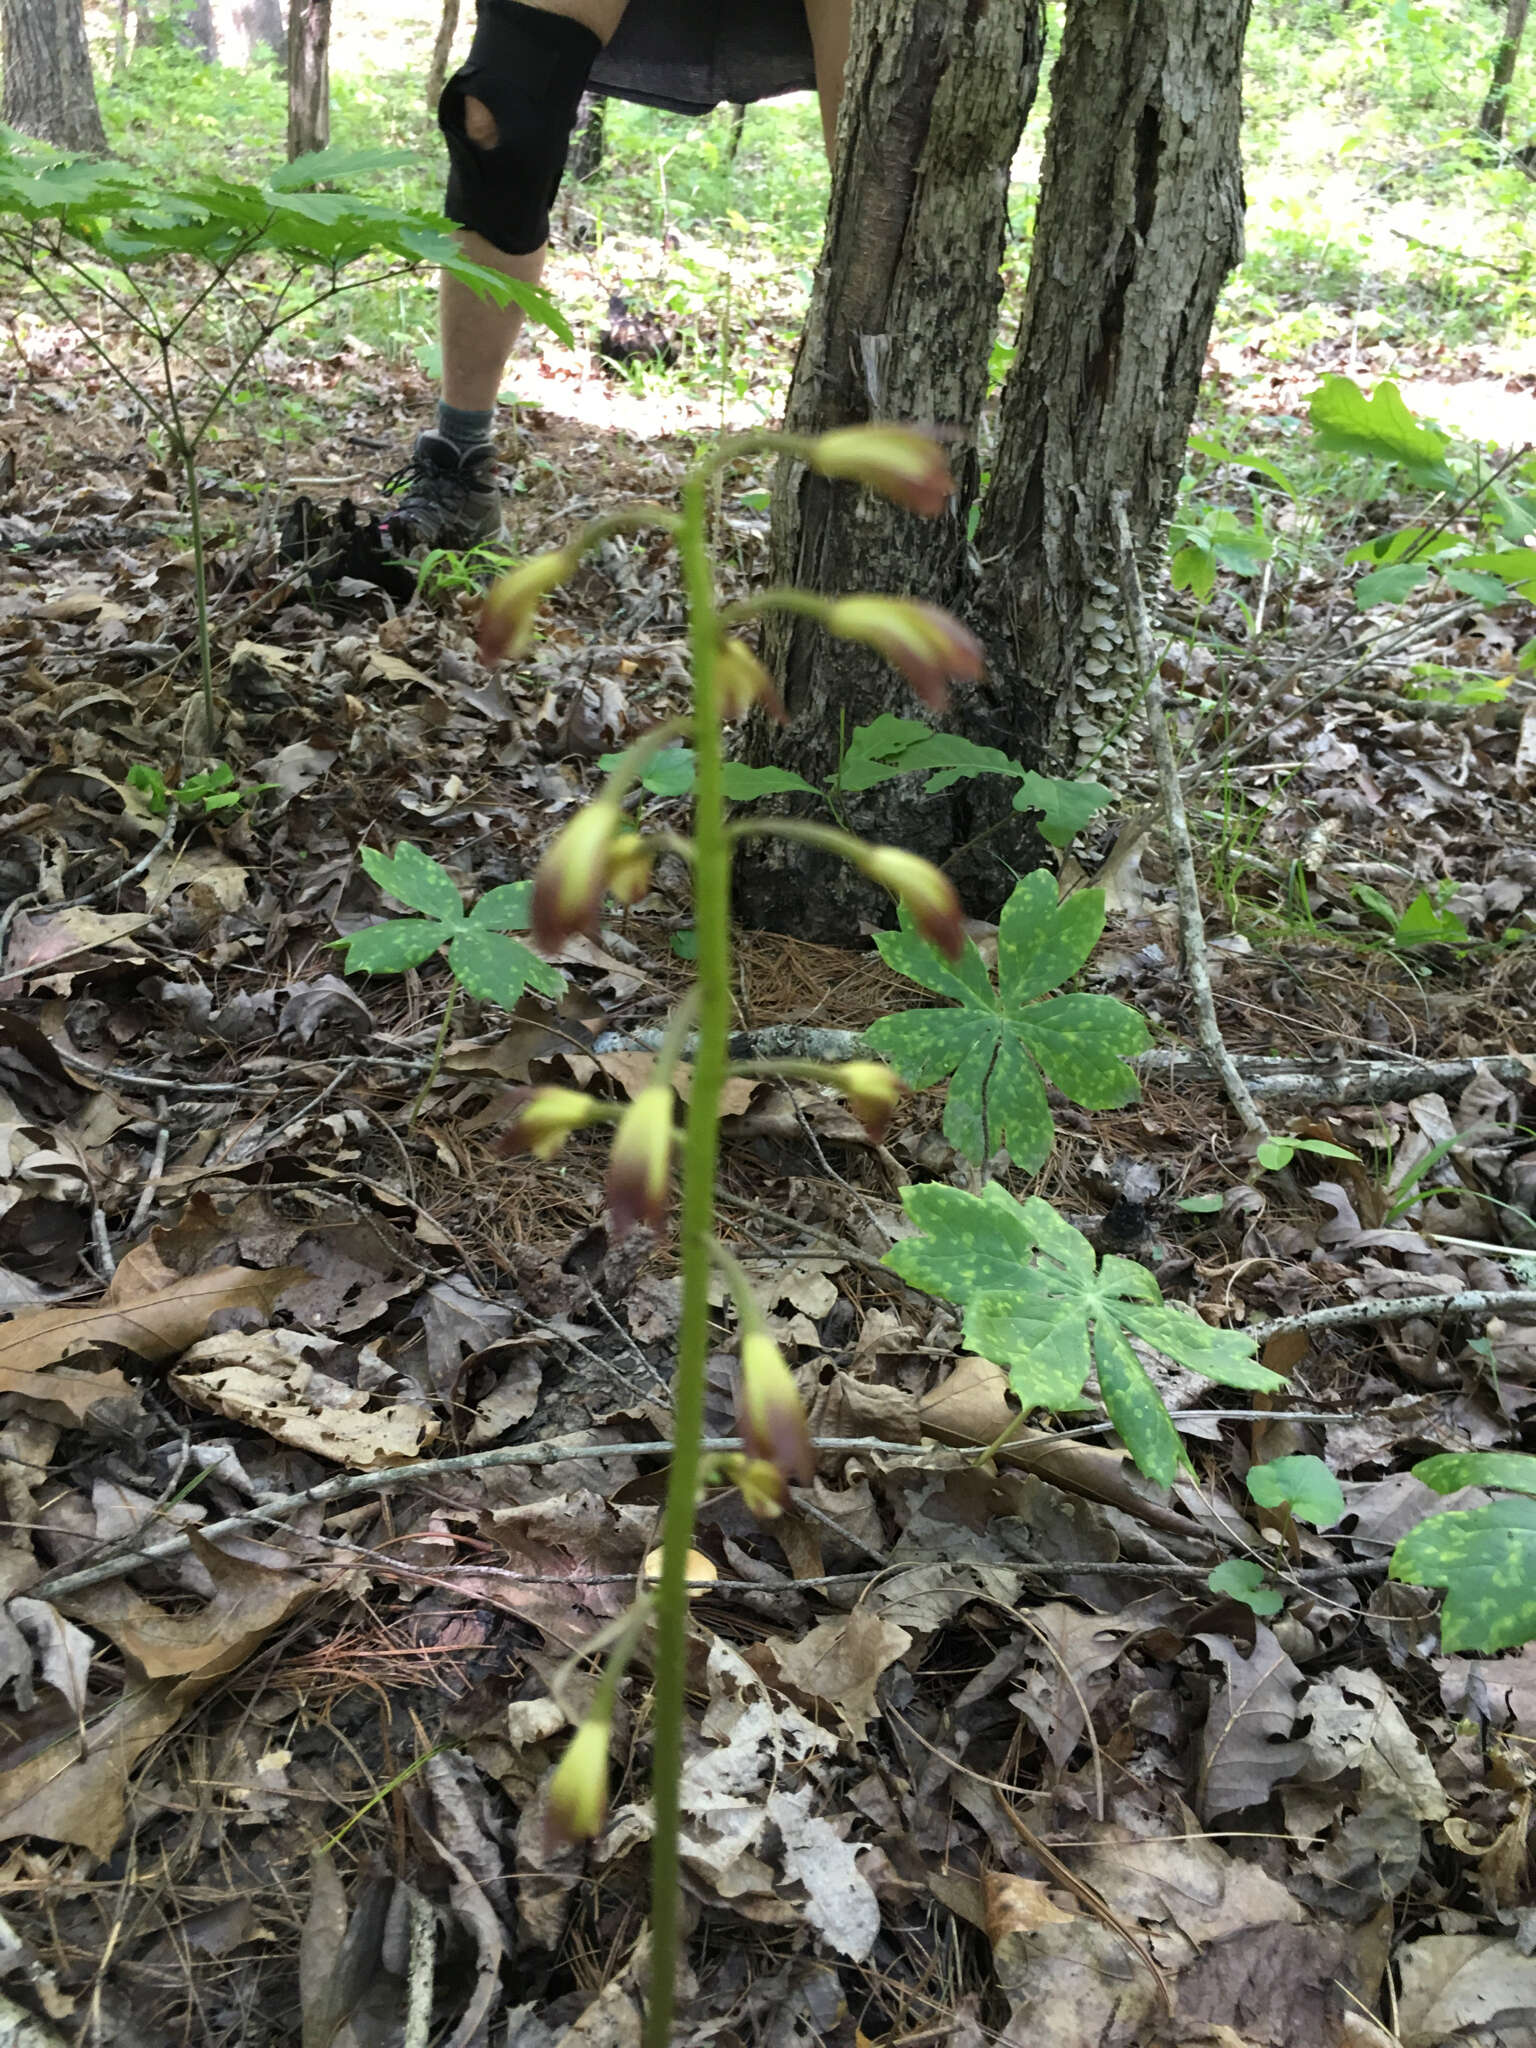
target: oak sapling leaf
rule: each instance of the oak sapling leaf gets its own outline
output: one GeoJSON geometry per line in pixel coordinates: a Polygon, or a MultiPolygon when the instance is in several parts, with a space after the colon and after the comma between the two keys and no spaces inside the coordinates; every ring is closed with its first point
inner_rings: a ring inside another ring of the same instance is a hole
{"type": "Polygon", "coordinates": [[[1138,1345],[1212,1380],[1250,1390],[1277,1391],[1284,1379],[1259,1364],[1251,1337],[1211,1327],[1190,1310],[1164,1301],[1154,1275],[1133,1261],[1111,1255],[1098,1259],[1089,1240],[1037,1196],[1018,1201],[995,1182],[979,1195],[935,1183],[904,1189],[903,1204],[918,1233],[895,1244],[883,1260],[909,1285],[963,1306],[965,1344],[1003,1367],[1023,1408],[1065,1412],[1093,1406],[1083,1391],[1092,1365],[1106,1411],[1139,1467],[1160,1484],[1170,1484],[1184,1458],[1173,1421],[1137,1352],[1138,1345]]]}
{"type": "Polygon", "coordinates": [[[1004,907],[998,933],[998,979],[995,987],[975,943],[967,939],[960,958],[951,964],[921,938],[904,912],[899,931],[878,934],[877,944],[886,964],[957,1007],[915,1009],[881,1019],[865,1035],[911,1087],[924,1088],[951,1077],[942,1129],[961,1155],[977,1165],[1003,1144],[1020,1170],[1034,1172],[1045,1162],[1055,1133],[1044,1087],[1047,1080],[1072,1101],[1092,1110],[1120,1106],[1137,1098],[1140,1083],[1125,1061],[1150,1045],[1147,1028],[1136,1012],[1112,997],[1088,993],[1049,995],[1083,966],[1101,934],[1104,918],[1103,892],[1084,890],[1059,903],[1053,876],[1040,870],[1023,878],[1004,907]]]}
{"type": "Polygon", "coordinates": [[[1294,1517],[1321,1530],[1332,1526],[1342,1518],[1345,1510],[1344,1496],[1338,1480],[1321,1459],[1308,1453],[1276,1458],[1250,1468],[1247,1477],[1248,1493],[1260,1508],[1288,1507],[1294,1517]]]}
{"type": "Polygon", "coordinates": [[[400,973],[420,965],[446,946],[449,966],[457,982],[474,998],[513,1010],[527,987],[553,999],[564,990],[564,977],[520,940],[507,934],[528,928],[532,882],[521,881],[492,888],[466,913],[460,892],[445,869],[410,842],[400,842],[392,857],[366,847],[360,852],[363,867],[384,892],[422,915],[373,925],[340,941],[348,972],[400,973]]]}

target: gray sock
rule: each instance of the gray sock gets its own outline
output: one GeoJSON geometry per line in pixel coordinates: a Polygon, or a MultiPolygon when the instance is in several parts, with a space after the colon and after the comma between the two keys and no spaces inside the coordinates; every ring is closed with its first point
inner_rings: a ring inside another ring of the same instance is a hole
{"type": "Polygon", "coordinates": [[[491,445],[494,410],[468,410],[455,408],[439,400],[437,411],[437,432],[462,455],[467,454],[491,445]]]}

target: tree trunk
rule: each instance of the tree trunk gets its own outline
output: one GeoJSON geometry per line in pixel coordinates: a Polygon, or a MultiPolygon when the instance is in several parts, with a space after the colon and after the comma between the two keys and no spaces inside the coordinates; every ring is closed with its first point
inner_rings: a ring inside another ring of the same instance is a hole
{"type": "Polygon", "coordinates": [[[430,61],[426,90],[426,102],[429,110],[435,112],[442,93],[447,74],[447,67],[457,29],[460,10],[460,0],[443,0],[442,11],[430,61]]]}
{"type": "Polygon", "coordinates": [[[1496,50],[1489,90],[1480,113],[1479,126],[1481,133],[1495,141],[1502,137],[1509,92],[1527,23],[1529,0],[1508,0],[1502,38],[1496,50]]]}
{"type": "MultiPolygon", "coordinates": [[[[1038,79],[1041,45],[1039,0],[854,0],[853,44],[825,242],[787,409],[786,426],[804,434],[871,419],[917,420],[934,425],[948,443],[960,490],[949,514],[930,522],[786,463],[774,491],[774,578],[819,591],[883,590],[954,602],[963,587],[968,513],[979,479],[976,439],[997,315],[1010,167],[1038,79]]],[[[837,767],[844,734],[897,704],[898,689],[884,663],[848,642],[831,642],[806,620],[778,623],[768,643],[793,722],[785,732],[753,731],[751,749],[824,784],[837,767]]],[[[759,839],[746,843],[737,867],[737,905],[747,920],[821,939],[848,937],[861,914],[880,915],[885,907],[852,872],[803,846],[759,839]]],[[[892,783],[843,807],[851,826],[874,837],[893,836],[892,783]]]]}
{"type": "Polygon", "coordinates": [[[606,96],[599,93],[583,93],[573,134],[569,164],[571,180],[576,183],[588,183],[601,168],[605,145],[606,96]]]}
{"type": "Polygon", "coordinates": [[[282,0],[196,0],[178,32],[185,43],[200,50],[207,62],[241,68],[268,58],[285,59],[285,25],[282,0]]]}
{"type": "Polygon", "coordinates": [[[0,123],[66,150],[105,154],[107,145],[99,114],[84,27],[82,0],[0,0],[0,32],[3,36],[3,94],[0,98],[0,123]]]}
{"type": "MultiPolygon", "coordinates": [[[[1131,722],[1139,681],[1120,619],[1112,500],[1124,492],[1133,540],[1153,574],[1182,469],[1216,306],[1225,279],[1242,256],[1241,67],[1250,0],[1071,0],[1056,74],[1029,282],[1016,355],[1004,390],[998,451],[975,542],[985,573],[971,610],[989,649],[989,679],[966,706],[960,729],[1037,769],[1063,776],[1113,770],[1104,745],[1131,722]]],[[[963,783],[963,837],[978,842],[950,871],[969,903],[994,911],[1021,863],[1005,783],[994,777],[963,783]]]]}
{"type": "Polygon", "coordinates": [[[288,160],[326,148],[330,139],[329,67],[328,52],[331,18],[331,0],[290,0],[288,35],[288,160]]]}

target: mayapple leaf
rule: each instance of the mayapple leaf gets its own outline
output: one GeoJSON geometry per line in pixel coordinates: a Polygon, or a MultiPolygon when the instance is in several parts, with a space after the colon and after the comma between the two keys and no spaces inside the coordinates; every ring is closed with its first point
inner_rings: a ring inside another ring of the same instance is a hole
{"type": "Polygon", "coordinates": [[[359,856],[366,872],[384,892],[410,908],[449,925],[464,923],[464,910],[459,891],[444,868],[409,841],[399,843],[392,857],[365,846],[359,856]]]}
{"type": "Polygon", "coordinates": [[[1251,1498],[1262,1508],[1288,1507],[1296,1518],[1322,1530],[1340,1521],[1345,1511],[1345,1501],[1339,1481],[1320,1458],[1306,1453],[1275,1458],[1249,1468],[1247,1485],[1251,1498]]]}
{"type": "Polygon", "coordinates": [[[1283,1605],[1283,1596],[1275,1589],[1264,1584],[1264,1568],[1255,1561],[1247,1559],[1231,1559],[1217,1566],[1207,1575],[1206,1584],[1212,1592],[1231,1597],[1248,1606],[1255,1615],[1264,1616],[1278,1613],[1283,1605]]]}
{"type": "Polygon", "coordinates": [[[1438,1493],[1447,1494],[1472,1486],[1536,1495],[1536,1456],[1518,1452],[1452,1452],[1439,1454],[1421,1461],[1412,1468],[1412,1476],[1438,1493]]]}
{"type": "Polygon", "coordinates": [[[885,963],[958,1007],[907,1011],[877,1021],[866,1036],[910,1086],[922,1088],[951,1077],[942,1128],[960,1155],[978,1164],[1001,1144],[1022,1171],[1034,1172],[1043,1164],[1055,1134],[1044,1087],[1047,1080],[1073,1101],[1091,1109],[1117,1107],[1137,1098],[1140,1083],[1126,1061],[1147,1048],[1150,1036],[1138,1014],[1112,997],[1082,993],[1050,997],[1048,991],[1082,968],[1103,929],[1103,893],[1083,890],[1058,903],[1053,876],[1040,870],[1021,879],[1004,908],[998,936],[998,978],[995,988],[976,946],[968,939],[960,960],[950,963],[917,934],[903,908],[899,930],[876,936],[885,963]]]}
{"type": "Polygon", "coordinates": [[[1485,1653],[1518,1646],[1536,1637],[1536,1500],[1516,1496],[1474,1510],[1439,1513],[1414,1526],[1397,1544],[1390,1563],[1391,1579],[1445,1589],[1446,1597],[1441,1617],[1441,1646],[1446,1655],[1467,1651],[1485,1653]]]}
{"type": "Polygon", "coordinates": [[[1079,1409],[1091,1357],[1109,1415],[1142,1471],[1168,1485],[1183,1458],[1174,1423],[1135,1349],[1138,1343],[1206,1377],[1263,1390],[1279,1390],[1285,1381],[1258,1363],[1254,1340],[1238,1332],[1216,1330],[1183,1306],[1164,1302],[1154,1274],[1134,1262],[1110,1254],[1099,1262],[1088,1239],[1037,1196],[1018,1201],[996,1182],[978,1194],[934,1183],[905,1189],[902,1204],[917,1233],[895,1243],[883,1261],[910,1286],[962,1305],[966,1345],[1007,1370],[1012,1388],[1026,1409],[1079,1409]]]}
{"type": "Polygon", "coordinates": [[[516,1007],[527,986],[548,997],[558,997],[564,988],[564,977],[520,940],[469,923],[453,935],[448,954],[449,965],[457,981],[477,1000],[492,1002],[510,1011],[516,1007]]]}
{"type": "Polygon", "coordinates": [[[479,898],[470,911],[468,921],[471,926],[489,931],[506,933],[528,929],[531,919],[532,879],[526,879],[494,887],[479,898]]]}
{"type": "Polygon", "coordinates": [[[396,974],[420,966],[453,937],[456,927],[428,919],[405,919],[376,924],[343,940],[345,969],[349,972],[396,974]]]}

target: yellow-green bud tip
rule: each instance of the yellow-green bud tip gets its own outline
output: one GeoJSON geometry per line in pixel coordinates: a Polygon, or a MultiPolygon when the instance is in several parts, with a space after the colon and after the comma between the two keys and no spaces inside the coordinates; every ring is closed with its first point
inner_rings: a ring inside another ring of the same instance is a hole
{"type": "Polygon", "coordinates": [[[652,1083],[641,1090],[625,1111],[619,1123],[610,1152],[606,1194],[613,1238],[620,1239],[639,1223],[658,1227],[665,1213],[674,1133],[672,1090],[669,1083],[652,1083]]]}
{"type": "Polygon", "coordinates": [[[741,1338],[737,1409],[738,1431],[749,1458],[766,1462],[783,1475],[809,1485],[814,1473],[814,1456],[805,1412],[794,1377],[777,1344],[764,1331],[749,1331],[741,1338]]]}
{"type": "Polygon", "coordinates": [[[607,1814],[611,1728],[607,1718],[592,1716],[579,1724],[549,1782],[546,1804],[547,1830],[553,1841],[567,1843],[595,1838],[600,1832],[607,1814]]]}

